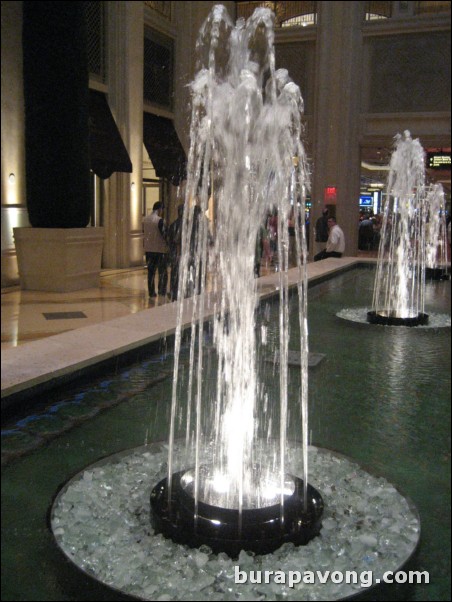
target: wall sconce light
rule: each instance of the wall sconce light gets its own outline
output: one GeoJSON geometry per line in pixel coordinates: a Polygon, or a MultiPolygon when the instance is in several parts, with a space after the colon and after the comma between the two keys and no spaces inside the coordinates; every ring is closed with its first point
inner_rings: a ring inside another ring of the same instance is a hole
{"type": "Polygon", "coordinates": [[[9,184],[14,184],[16,178],[14,173],[10,173],[8,177],[8,180],[9,184]]]}

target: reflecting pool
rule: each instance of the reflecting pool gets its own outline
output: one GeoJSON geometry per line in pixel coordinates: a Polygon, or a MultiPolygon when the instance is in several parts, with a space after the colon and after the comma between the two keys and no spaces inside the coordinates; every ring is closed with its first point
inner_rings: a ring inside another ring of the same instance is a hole
{"type": "MultiPolygon", "coordinates": [[[[336,313],[344,307],[369,305],[372,298],[374,271],[365,268],[352,270],[312,287],[309,292],[309,331],[311,352],[325,354],[324,360],[310,371],[310,442],[316,446],[336,450],[387,479],[412,500],[420,512],[422,528],[421,543],[413,568],[430,571],[430,585],[372,592],[372,599],[427,600],[448,600],[450,593],[450,329],[400,329],[351,323],[337,318],[336,313]]],[[[79,573],[63,559],[48,528],[47,513],[57,488],[72,475],[104,456],[151,441],[166,440],[173,359],[169,351],[149,357],[114,374],[106,374],[81,388],[71,387],[61,394],[53,393],[41,401],[41,408],[10,420],[2,428],[2,454],[6,461],[2,478],[2,537],[3,570],[2,600],[103,600],[122,599],[79,573]]],[[[441,313],[450,312],[450,282],[433,282],[426,291],[426,310],[441,313]]],[[[268,326],[267,337],[278,336],[273,329],[278,304],[263,303],[259,319],[268,326]]],[[[277,363],[267,362],[267,379],[277,378],[277,363]]],[[[294,393],[299,385],[296,370],[290,376],[289,387],[294,393]]],[[[289,436],[297,440],[299,433],[292,431],[289,436]]]]}

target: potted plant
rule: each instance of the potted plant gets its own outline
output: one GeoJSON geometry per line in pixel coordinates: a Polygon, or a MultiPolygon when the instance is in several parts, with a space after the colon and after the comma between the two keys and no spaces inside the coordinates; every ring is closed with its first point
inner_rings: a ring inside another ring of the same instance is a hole
{"type": "Polygon", "coordinates": [[[27,205],[31,227],[14,229],[21,288],[62,292],[97,286],[100,272],[103,235],[103,228],[86,228],[90,220],[89,98],[87,51],[83,2],[35,2],[24,1],[23,6],[23,66],[25,121],[25,152],[27,205]]]}

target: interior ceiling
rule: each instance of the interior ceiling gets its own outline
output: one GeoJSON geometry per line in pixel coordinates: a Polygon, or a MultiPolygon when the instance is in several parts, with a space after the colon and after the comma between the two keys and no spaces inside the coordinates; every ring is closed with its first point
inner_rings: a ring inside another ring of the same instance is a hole
{"type": "MultiPolygon", "coordinates": [[[[361,147],[361,170],[362,180],[364,184],[369,183],[372,181],[377,182],[386,183],[388,170],[388,166],[393,149],[384,147],[361,147]]],[[[451,169],[441,170],[426,169],[427,183],[441,183],[446,194],[450,197],[451,189],[451,169]]],[[[451,147],[424,148],[426,153],[433,152],[451,152],[451,147]]]]}

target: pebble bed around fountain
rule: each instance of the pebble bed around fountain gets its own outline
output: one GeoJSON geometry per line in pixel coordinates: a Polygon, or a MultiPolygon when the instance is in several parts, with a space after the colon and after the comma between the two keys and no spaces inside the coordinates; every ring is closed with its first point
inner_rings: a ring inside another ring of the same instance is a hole
{"type": "MultiPolygon", "coordinates": [[[[310,482],[324,496],[325,506],[321,535],[305,546],[284,545],[272,554],[258,556],[242,551],[238,559],[231,559],[225,553],[214,554],[206,547],[191,549],[154,534],[150,522],[149,496],[151,488],[166,472],[167,448],[166,444],[152,444],[113,455],[86,468],[62,487],[51,508],[50,526],[57,544],[66,557],[84,572],[107,586],[137,599],[150,600],[337,600],[367,591],[359,582],[359,575],[372,570],[374,585],[380,582],[385,571],[398,571],[415,552],[420,536],[420,522],[416,508],[384,479],[370,474],[349,459],[331,451],[312,447],[309,452],[310,482]],[[308,572],[325,571],[356,571],[358,583],[332,582],[299,583],[292,586],[272,581],[268,583],[234,583],[236,565],[244,571],[283,571],[288,575],[290,571],[308,572]]],[[[288,447],[288,469],[294,474],[301,474],[302,468],[298,447],[291,443],[288,447]]]]}
{"type": "MultiPolygon", "coordinates": [[[[364,308],[346,308],[336,313],[337,317],[354,322],[365,324],[372,326],[377,326],[374,324],[370,324],[367,320],[367,314],[370,310],[370,308],[364,308]]],[[[419,329],[423,330],[426,329],[451,327],[451,315],[428,312],[428,324],[421,324],[409,328],[414,329],[419,329]]],[[[393,328],[400,328],[400,326],[389,326],[393,328]]]]}

